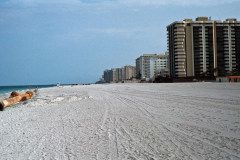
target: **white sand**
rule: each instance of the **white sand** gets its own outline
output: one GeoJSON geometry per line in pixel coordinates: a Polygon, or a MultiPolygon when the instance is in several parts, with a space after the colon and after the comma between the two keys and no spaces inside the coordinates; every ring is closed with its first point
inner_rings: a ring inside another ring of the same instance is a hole
{"type": "Polygon", "coordinates": [[[179,84],[120,84],[98,85],[40,89],[37,95],[31,100],[6,109],[0,113],[0,159],[85,159],[179,159],[240,159],[240,84],[220,83],[183,83],[179,84]]]}

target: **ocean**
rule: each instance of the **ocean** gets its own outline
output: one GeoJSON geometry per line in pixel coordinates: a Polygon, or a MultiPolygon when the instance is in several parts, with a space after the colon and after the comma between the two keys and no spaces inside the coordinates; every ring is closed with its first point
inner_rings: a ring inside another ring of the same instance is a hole
{"type": "Polygon", "coordinates": [[[18,91],[29,90],[33,90],[38,86],[38,88],[44,88],[53,87],[57,85],[19,85],[21,86],[0,86],[0,96],[3,94],[9,93],[9,94],[14,91],[18,91]]]}

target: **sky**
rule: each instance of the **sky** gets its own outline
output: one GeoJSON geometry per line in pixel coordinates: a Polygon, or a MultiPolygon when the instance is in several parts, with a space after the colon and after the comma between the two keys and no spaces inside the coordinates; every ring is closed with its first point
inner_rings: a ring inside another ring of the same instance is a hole
{"type": "Polygon", "coordinates": [[[190,18],[194,19],[200,16],[210,17],[214,20],[224,20],[227,18],[236,18],[240,21],[240,0],[0,0],[0,86],[10,85],[47,84],[55,84],[60,81],[62,84],[85,83],[94,83],[100,79],[105,69],[117,68],[127,65],[135,65],[135,59],[144,54],[165,53],[167,50],[167,38],[166,26],[175,21],[182,21],[183,19],[190,18]]]}

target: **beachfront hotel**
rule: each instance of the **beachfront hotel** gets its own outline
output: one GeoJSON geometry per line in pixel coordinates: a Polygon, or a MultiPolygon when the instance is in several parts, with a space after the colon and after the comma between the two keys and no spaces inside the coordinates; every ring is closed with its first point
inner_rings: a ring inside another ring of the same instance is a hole
{"type": "Polygon", "coordinates": [[[191,19],[186,19],[182,21],[177,21],[167,26],[167,30],[169,58],[170,77],[195,77],[204,75],[205,76],[223,76],[227,73],[229,73],[236,69],[236,65],[240,63],[240,21],[234,18],[230,19],[226,19],[225,21],[211,20],[211,18],[205,17],[199,17],[194,21],[191,19]]]}
{"type": "Polygon", "coordinates": [[[151,79],[152,79],[156,76],[162,72],[162,70],[168,68],[168,55],[166,54],[143,54],[143,55],[137,58],[136,61],[136,72],[137,78],[144,80],[151,79]]]}
{"type": "Polygon", "coordinates": [[[134,66],[127,65],[120,68],[113,68],[110,70],[108,70],[108,69],[104,71],[103,78],[103,82],[108,83],[115,83],[124,81],[128,80],[132,80],[132,79],[136,78],[136,67],[134,66]]]}

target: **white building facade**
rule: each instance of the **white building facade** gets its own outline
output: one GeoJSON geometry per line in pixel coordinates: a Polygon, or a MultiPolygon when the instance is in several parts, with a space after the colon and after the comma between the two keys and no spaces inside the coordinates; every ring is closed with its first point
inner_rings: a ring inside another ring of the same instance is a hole
{"type": "Polygon", "coordinates": [[[145,54],[136,59],[136,72],[137,78],[144,80],[152,79],[156,76],[160,75],[161,70],[164,69],[168,68],[168,55],[162,54],[145,54]]]}

